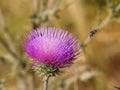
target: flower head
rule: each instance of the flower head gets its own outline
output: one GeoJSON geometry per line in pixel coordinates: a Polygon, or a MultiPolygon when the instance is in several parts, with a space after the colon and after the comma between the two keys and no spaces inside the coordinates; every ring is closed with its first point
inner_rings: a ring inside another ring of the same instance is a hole
{"type": "Polygon", "coordinates": [[[50,27],[45,27],[43,28],[39,28],[30,32],[28,35],[26,35],[24,47],[25,51],[29,57],[31,57],[35,63],[39,64],[43,63],[41,64],[49,65],[53,67],[58,68],[64,67],[71,64],[75,58],[76,56],[77,54],[78,56],[79,51],[79,47],[80,47],[79,43],[78,43],[76,38],[71,34],[68,32],[61,29],[58,29],[50,27]]]}

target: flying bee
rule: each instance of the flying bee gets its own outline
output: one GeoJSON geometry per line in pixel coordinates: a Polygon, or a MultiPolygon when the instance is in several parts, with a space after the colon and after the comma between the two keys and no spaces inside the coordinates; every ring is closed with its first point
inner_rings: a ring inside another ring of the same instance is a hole
{"type": "Polygon", "coordinates": [[[96,29],[89,32],[90,39],[91,38],[98,32],[98,29],[96,29]]]}

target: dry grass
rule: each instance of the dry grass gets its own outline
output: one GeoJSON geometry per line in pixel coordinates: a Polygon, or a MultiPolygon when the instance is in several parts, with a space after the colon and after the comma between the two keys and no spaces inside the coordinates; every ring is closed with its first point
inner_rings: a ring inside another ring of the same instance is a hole
{"type": "MultiPolygon", "coordinates": [[[[61,74],[61,75],[54,78],[51,78],[49,85],[49,90],[117,90],[113,87],[116,86],[120,86],[120,64],[119,66],[120,60],[120,27],[119,18],[116,19],[112,20],[111,20],[104,26],[102,27],[100,31],[91,41],[84,49],[83,47],[83,51],[80,56],[70,68],[66,68],[64,73],[61,74]]],[[[2,16],[2,18],[0,14],[0,39],[1,39],[6,43],[0,43],[0,90],[14,90],[41,90],[43,84],[41,78],[38,74],[36,74],[31,70],[30,65],[27,59],[28,59],[24,54],[23,50],[21,48],[22,38],[26,32],[32,29],[33,27],[33,22],[31,19],[32,16],[34,11],[33,4],[33,0],[1,0],[0,3],[0,8],[2,16]],[[15,52],[16,57],[13,57],[15,56],[10,54],[12,53],[5,47],[11,48],[10,49],[14,54],[15,52]],[[8,30],[8,33],[6,33],[5,28],[6,26],[8,30]],[[9,41],[12,40],[14,41],[9,41]]],[[[96,23],[99,22],[98,19],[105,20],[109,13],[108,14],[108,9],[106,6],[101,9],[97,7],[95,3],[83,3],[83,0],[73,0],[72,3],[68,7],[64,8],[64,5],[66,5],[72,1],[69,0],[62,0],[62,3],[58,2],[56,6],[48,12],[48,20],[44,22],[41,18],[42,26],[44,26],[48,25],[52,26],[64,28],[75,34],[79,39],[82,44],[85,41],[88,36],[88,34],[92,29],[97,27],[96,23]],[[59,18],[55,18],[57,17],[53,16],[54,12],[52,12],[60,6],[64,9],[60,9],[60,13],[56,13],[61,17],[59,18]]],[[[36,12],[39,13],[45,13],[41,11],[42,8],[47,8],[46,4],[42,6],[42,3],[40,3],[40,12],[36,12]]],[[[47,0],[50,1],[48,5],[53,1],[51,0],[47,0]]],[[[90,2],[94,1],[96,0],[90,0],[92,1],[90,2]]],[[[43,16],[40,17],[44,17],[44,14],[43,16]]],[[[54,2],[53,5],[54,7],[54,2]]]]}

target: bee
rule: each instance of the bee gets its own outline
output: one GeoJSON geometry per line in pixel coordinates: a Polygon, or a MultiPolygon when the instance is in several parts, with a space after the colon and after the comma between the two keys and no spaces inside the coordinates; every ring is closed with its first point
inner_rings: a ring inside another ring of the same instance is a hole
{"type": "Polygon", "coordinates": [[[90,39],[91,38],[98,32],[98,29],[96,29],[89,32],[90,39]]]}

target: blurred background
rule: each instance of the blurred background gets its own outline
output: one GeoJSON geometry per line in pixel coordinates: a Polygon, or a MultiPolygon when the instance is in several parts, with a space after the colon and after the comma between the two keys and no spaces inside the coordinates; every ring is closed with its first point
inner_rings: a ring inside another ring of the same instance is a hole
{"type": "Polygon", "coordinates": [[[120,0],[0,0],[0,90],[42,90],[43,84],[42,78],[36,73],[32,70],[31,65],[28,59],[29,59],[25,54],[22,48],[23,38],[26,33],[27,32],[41,26],[52,26],[60,28],[65,29],[74,34],[78,38],[81,43],[81,48],[82,52],[78,58],[71,67],[64,69],[64,73],[62,73],[58,76],[51,78],[49,84],[49,90],[119,90],[120,84],[120,0]],[[90,32],[95,30],[99,31],[97,34],[90,32]]]}

